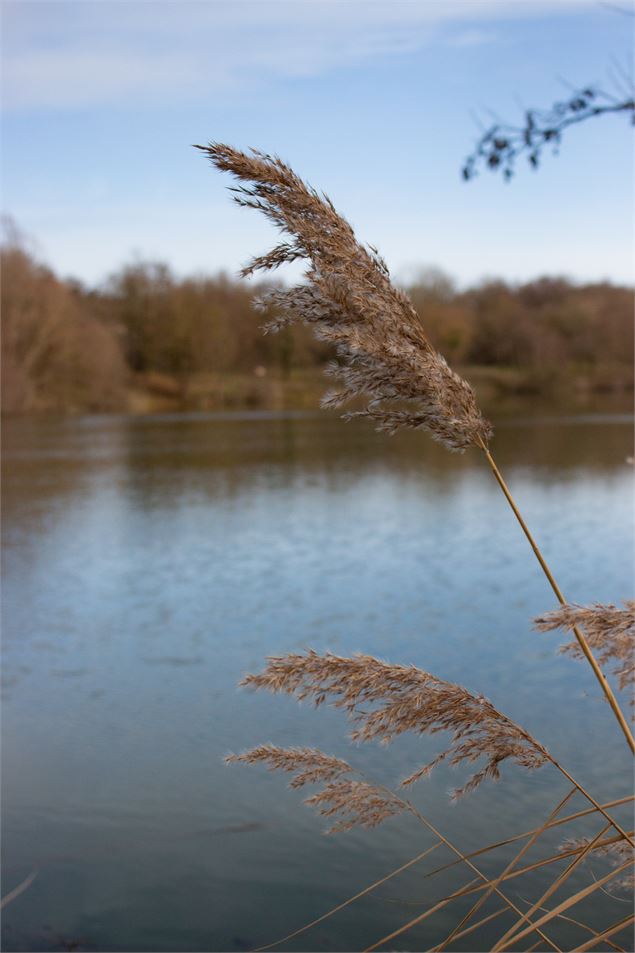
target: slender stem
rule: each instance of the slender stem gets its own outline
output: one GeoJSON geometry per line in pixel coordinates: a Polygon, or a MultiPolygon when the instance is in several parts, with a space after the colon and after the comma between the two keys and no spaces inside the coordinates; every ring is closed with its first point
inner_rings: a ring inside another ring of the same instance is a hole
{"type": "MultiPolygon", "coordinates": [[[[257,948],[255,952],[271,949],[275,946],[299,935],[321,922],[329,918],[350,904],[417,863],[430,853],[442,845],[442,840],[402,865],[394,869],[384,877],[368,886],[319,917],[278,940],[257,948]]],[[[540,828],[535,828],[463,855],[468,860],[485,853],[500,848],[537,833],[540,828]]],[[[597,812],[594,806],[553,821],[547,826],[547,830],[564,825],[597,812]]],[[[424,874],[424,880],[464,862],[460,857],[453,861],[424,874]]],[[[633,801],[633,796],[628,796],[602,804],[603,810],[633,801]]],[[[576,850],[567,853],[555,855],[549,862],[555,862],[560,859],[576,855],[576,850]]],[[[610,844],[618,841],[622,836],[610,839],[603,844],[610,844]]],[[[486,889],[488,884],[482,883],[478,889],[486,889]]],[[[449,897],[443,902],[447,904],[455,897],[449,897]]],[[[526,867],[518,873],[526,873],[526,867]]],[[[538,866],[545,866],[543,860],[538,866]]],[[[419,906],[423,901],[416,901],[419,906]]]]}
{"type": "Polygon", "coordinates": [[[603,816],[630,845],[635,848],[635,843],[632,838],[607,812],[592,796],[592,795],[575,780],[557,760],[549,756],[552,763],[578,790],[603,816]]]}
{"type": "Polygon", "coordinates": [[[632,924],[635,918],[633,915],[629,915],[621,921],[613,925],[595,938],[586,942],[580,946],[576,947],[573,953],[581,953],[590,949],[597,944],[598,940],[603,940],[608,941],[608,937],[609,937],[619,932],[632,924]]]}
{"type": "MultiPolygon", "coordinates": [[[[485,443],[479,438],[478,444],[483,451],[487,461],[496,479],[527,539],[549,583],[561,605],[567,605],[566,600],[522,516],[506,483],[485,443]]],[[[635,740],[628,723],[606,678],[592,652],[585,637],[578,627],[574,625],[573,632],[584,655],[588,661],[620,725],[632,752],[635,754],[635,740]]]]}
{"type": "Polygon", "coordinates": [[[384,877],[376,881],[322,915],[310,922],[281,938],[266,945],[254,949],[251,953],[261,953],[293,938],[338,912],[356,900],[367,894],[393,877],[412,866],[436,849],[442,846],[443,842],[440,840],[418,855],[394,870],[384,877]]]}
{"type": "MultiPolygon", "coordinates": [[[[540,837],[565,805],[576,793],[577,788],[573,787],[557,805],[552,811],[549,816],[514,857],[503,871],[492,883],[460,921],[453,929],[443,942],[434,948],[434,953],[441,953],[457,935],[461,929],[474,915],[487,900],[496,887],[502,882],[506,874],[510,872],[540,837]]],[[[520,923],[530,916],[522,913],[520,923]]]]}
{"type": "Polygon", "coordinates": [[[2,909],[15,899],[30,886],[37,876],[39,871],[36,868],[15,888],[4,896],[0,901],[0,909],[2,909]]]}
{"type": "MultiPolygon", "coordinates": [[[[412,814],[416,817],[473,871],[483,881],[486,888],[490,886],[503,901],[522,917],[522,912],[513,901],[508,898],[498,887],[498,881],[494,882],[490,881],[483,872],[478,869],[452,842],[439,832],[431,822],[415,808],[411,802],[405,801],[412,814]]],[[[385,937],[366,949],[363,953],[370,953],[385,942],[404,930],[398,930],[389,936],[385,937]]],[[[536,931],[552,950],[558,951],[558,947],[543,933],[538,928],[536,931]]],[[[415,923],[412,922],[402,929],[406,929],[415,923]]],[[[418,922],[424,917],[420,917],[414,922],[418,922]]]]}
{"type": "Polygon", "coordinates": [[[585,847],[571,862],[534,904],[531,905],[529,910],[522,915],[521,919],[509,928],[492,949],[492,953],[503,950],[506,944],[521,927],[524,922],[528,922],[532,914],[539,910],[543,909],[546,902],[572,874],[575,870],[586,858],[589,853],[597,843],[606,833],[610,829],[610,825],[606,825],[585,847]]]}
{"type": "Polygon", "coordinates": [[[633,861],[629,861],[605,875],[604,877],[584,889],[579,891],[571,897],[561,903],[548,913],[544,915],[537,921],[513,936],[509,941],[507,945],[509,947],[516,944],[521,939],[535,931],[537,932],[537,927],[541,926],[547,923],[564,911],[575,905],[608,882],[616,876],[633,866],[633,861]]]}
{"type": "MultiPolygon", "coordinates": [[[[435,905],[375,943],[372,947],[367,948],[367,953],[410,929],[424,920],[440,909],[446,906],[453,900],[487,889],[489,882],[479,883],[474,879],[466,885],[439,901],[435,905]]],[[[511,872],[504,876],[504,880],[515,879],[526,874],[580,853],[583,848],[577,848],[557,853],[547,858],[511,872]]],[[[618,837],[614,837],[598,843],[596,847],[607,846],[618,841],[618,837]]]]}
{"type": "MultiPolygon", "coordinates": [[[[538,828],[523,832],[501,841],[490,844],[477,850],[473,851],[466,855],[470,859],[490,851],[507,845],[535,834],[538,828]]],[[[596,807],[592,807],[566,816],[549,824],[547,830],[569,823],[582,817],[595,813],[596,807]]],[[[461,860],[456,860],[435,869],[424,875],[424,879],[434,876],[461,863],[461,860]]],[[[626,803],[634,800],[633,795],[605,803],[601,808],[606,809],[626,803]]]]}
{"type": "MultiPolygon", "coordinates": [[[[558,918],[569,922],[587,931],[596,937],[596,943],[598,937],[602,938],[599,933],[587,924],[572,917],[560,914],[558,918]]],[[[606,943],[613,949],[614,949],[620,953],[628,953],[622,947],[608,939],[606,939],[606,943]]],[[[542,907],[539,909],[543,912],[549,912],[546,908],[542,907]]],[[[524,901],[529,905],[530,905],[530,901],[524,901]]]]}

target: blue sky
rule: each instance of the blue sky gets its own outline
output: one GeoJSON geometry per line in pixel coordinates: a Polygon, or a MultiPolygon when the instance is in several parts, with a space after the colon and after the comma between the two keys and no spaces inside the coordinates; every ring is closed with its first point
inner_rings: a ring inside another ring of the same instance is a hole
{"type": "Polygon", "coordinates": [[[511,185],[485,172],[466,185],[459,170],[477,135],[474,111],[488,121],[487,108],[511,120],[526,106],[545,106],[567,94],[567,87],[597,82],[614,91],[615,62],[628,69],[632,48],[632,18],[590,0],[404,0],[181,0],[177,2],[6,0],[3,4],[3,206],[35,241],[41,256],[57,271],[95,285],[132,257],[167,261],[177,273],[236,271],[251,255],[267,249],[274,235],[256,214],[232,205],[224,188],[228,182],[190,144],[213,139],[278,153],[316,187],[326,190],[363,239],[378,246],[396,277],[406,281],[422,266],[439,266],[464,285],[490,275],[519,281],[543,274],[564,274],[579,280],[632,281],[633,233],[632,130],[623,116],[605,117],[569,130],[558,158],[547,156],[537,174],[522,166],[511,185]]]}

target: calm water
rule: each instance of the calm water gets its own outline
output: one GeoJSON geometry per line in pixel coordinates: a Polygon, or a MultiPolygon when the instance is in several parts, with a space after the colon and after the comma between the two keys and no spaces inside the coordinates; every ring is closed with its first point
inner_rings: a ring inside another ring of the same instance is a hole
{"type": "MultiPolygon", "coordinates": [[[[263,742],[316,745],[355,762],[373,779],[392,784],[440,749],[435,739],[351,749],[340,713],[300,707],[291,700],[236,690],[242,673],[259,669],[265,655],[314,648],[345,654],[363,650],[395,662],[414,663],[483,693],[537,736],[603,801],[629,793],[631,782],[623,741],[587,667],[556,654],[557,636],[533,633],[529,620],[555,603],[480,455],[451,455],[421,434],[388,438],[328,416],[209,416],[8,421],[4,433],[4,895],[36,870],[34,882],[4,910],[4,950],[244,950],[274,940],[324,912],[434,842],[415,820],[394,819],[376,831],[322,837],[323,826],[280,777],[255,768],[222,765],[224,754],[263,742]]],[[[573,601],[618,601],[632,592],[631,419],[615,417],[508,420],[497,428],[495,453],[567,596],[573,601]]],[[[446,795],[465,775],[442,766],[411,792],[419,808],[465,851],[541,822],[567,790],[550,768],[528,775],[514,768],[451,808],[446,795]]],[[[457,869],[430,880],[422,875],[451,858],[442,850],[287,945],[286,950],[362,950],[471,877],[457,869]]],[[[391,949],[423,949],[442,938],[466,906],[442,912],[392,943],[391,949]]],[[[626,905],[597,893],[585,919],[604,926],[624,916],[626,905]]],[[[480,950],[502,931],[502,918],[453,948],[480,950]]],[[[519,904],[540,881],[524,878],[508,887],[519,904]]],[[[563,923],[552,934],[564,944],[587,937],[563,923]]],[[[479,860],[484,871],[498,871],[509,852],[479,860]]],[[[573,882],[581,887],[591,881],[588,869],[573,882]]],[[[629,810],[615,810],[629,824],[629,810]]]]}

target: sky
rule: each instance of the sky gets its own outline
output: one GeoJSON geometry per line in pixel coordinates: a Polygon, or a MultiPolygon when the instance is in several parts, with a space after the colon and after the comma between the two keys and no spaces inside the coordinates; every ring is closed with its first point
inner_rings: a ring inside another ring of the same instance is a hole
{"type": "Polygon", "coordinates": [[[516,121],[527,107],[546,107],[575,88],[596,82],[618,96],[619,74],[631,69],[633,18],[626,13],[630,0],[611,5],[587,0],[319,0],[74,0],[4,0],[2,106],[2,208],[30,239],[39,256],[57,272],[95,287],[130,260],[165,261],[178,274],[235,272],[252,256],[268,249],[277,236],[256,213],[233,205],[225,188],[231,182],[191,146],[213,140],[279,154],[304,178],[328,194],[364,241],[376,245],[399,281],[413,280],[423,267],[439,267],[465,286],[493,276],[516,282],[558,273],[579,281],[633,282],[633,220],[632,129],[624,116],[601,117],[567,131],[558,157],[547,154],[537,173],[521,165],[511,184],[486,171],[466,184],[459,173],[479,134],[478,121],[489,125],[492,115],[516,121]]]}

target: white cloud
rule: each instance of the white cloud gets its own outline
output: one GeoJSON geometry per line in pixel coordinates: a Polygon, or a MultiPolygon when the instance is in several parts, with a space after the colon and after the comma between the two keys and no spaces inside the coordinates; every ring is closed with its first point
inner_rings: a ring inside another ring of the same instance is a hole
{"type": "Polygon", "coordinates": [[[495,35],[478,25],[499,18],[535,16],[589,7],[589,0],[389,0],[180,0],[114,0],[62,2],[7,1],[4,6],[4,109],[53,108],[62,109],[105,105],[132,106],[196,100],[211,93],[251,88],[266,79],[316,75],[341,66],[417,51],[445,30],[447,41],[463,46],[492,41],[495,35]]]}

